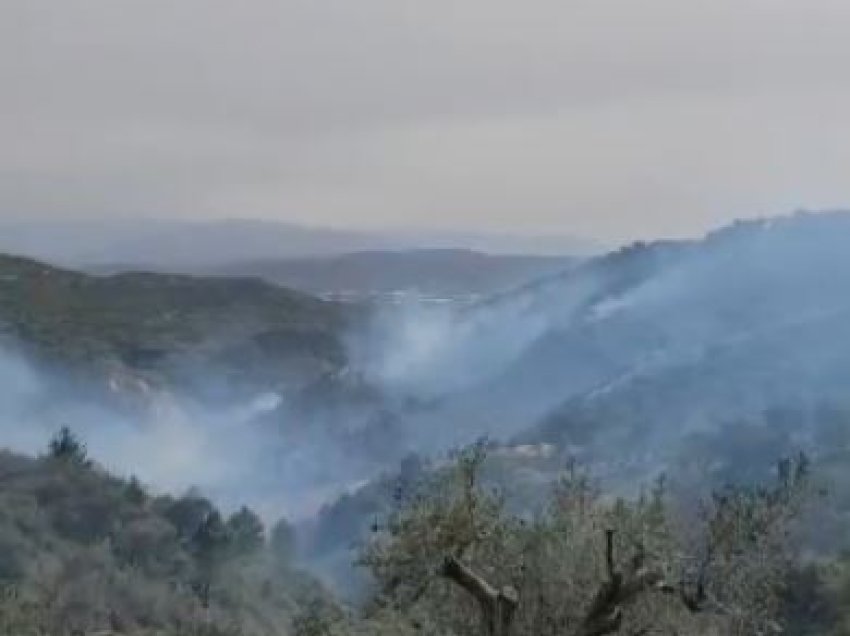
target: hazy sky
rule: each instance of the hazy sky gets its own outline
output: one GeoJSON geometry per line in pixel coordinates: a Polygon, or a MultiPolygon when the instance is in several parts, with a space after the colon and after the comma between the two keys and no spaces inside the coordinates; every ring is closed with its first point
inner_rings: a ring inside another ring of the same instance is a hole
{"type": "Polygon", "coordinates": [[[559,231],[610,239],[691,234],[736,216],[785,212],[798,208],[850,206],[850,1],[835,0],[0,0],[0,216],[84,216],[263,217],[349,227],[395,226],[492,229],[532,233],[559,231]]]}

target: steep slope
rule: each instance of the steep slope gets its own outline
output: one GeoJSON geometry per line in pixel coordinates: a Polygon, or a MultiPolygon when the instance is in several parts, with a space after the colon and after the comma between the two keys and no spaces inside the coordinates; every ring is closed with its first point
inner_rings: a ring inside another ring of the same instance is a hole
{"type": "MultiPolygon", "coordinates": [[[[591,387],[565,386],[566,400],[550,412],[533,432],[522,436],[525,441],[552,442],[611,461],[618,454],[622,464],[640,457],[639,464],[659,466],[674,459],[687,439],[719,431],[724,425],[769,424],[769,412],[786,407],[810,412],[826,404],[846,404],[850,372],[850,215],[805,216],[737,225],[716,233],[681,253],[679,258],[639,283],[605,295],[591,303],[568,325],[546,335],[546,357],[562,355],[561,373],[568,366],[578,338],[590,349],[590,364],[604,364],[606,372],[593,375],[591,387]]],[[[541,365],[541,352],[532,348],[512,373],[541,365]]],[[[791,432],[795,444],[805,445],[813,432],[800,417],[800,428],[791,432]]]]}
{"type": "Polygon", "coordinates": [[[531,426],[535,432],[523,436],[522,440],[578,444],[585,437],[616,429],[630,432],[647,445],[735,419],[758,419],[765,409],[785,403],[814,403],[839,398],[850,377],[850,304],[850,214],[834,213],[740,223],[711,234],[701,241],[640,244],[590,261],[564,275],[552,277],[470,309],[449,325],[395,382],[410,391],[429,391],[440,406],[417,421],[422,443],[451,444],[483,434],[510,436],[531,426]]]}

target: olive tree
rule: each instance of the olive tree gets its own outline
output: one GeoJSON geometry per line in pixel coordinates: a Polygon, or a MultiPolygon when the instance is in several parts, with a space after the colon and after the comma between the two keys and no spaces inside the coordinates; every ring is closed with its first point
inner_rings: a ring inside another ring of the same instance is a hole
{"type": "Polygon", "coordinates": [[[792,528],[806,493],[806,459],[781,462],[778,481],[769,487],[729,487],[703,500],[695,516],[684,519],[661,482],[646,495],[630,502],[603,496],[586,477],[572,470],[555,485],[547,511],[533,516],[508,510],[504,497],[480,479],[487,452],[482,444],[461,452],[452,466],[435,474],[387,519],[364,550],[360,562],[369,568],[379,588],[370,611],[394,615],[419,633],[500,636],[601,636],[607,634],[723,634],[744,635],[778,633],[782,587],[794,560],[792,528]]]}

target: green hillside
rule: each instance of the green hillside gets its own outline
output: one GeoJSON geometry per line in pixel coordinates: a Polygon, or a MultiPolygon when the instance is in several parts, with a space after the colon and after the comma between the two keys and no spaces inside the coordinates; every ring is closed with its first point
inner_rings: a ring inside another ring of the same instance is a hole
{"type": "Polygon", "coordinates": [[[226,516],[201,496],[152,496],[136,481],[111,476],[86,459],[84,449],[70,433],[56,436],[47,455],[34,459],[0,451],[0,634],[22,636],[73,634],[196,635],[216,636],[285,634],[303,604],[320,602],[325,596],[317,582],[292,568],[292,533],[284,521],[266,533],[260,520],[247,508],[226,516]]]}
{"type": "Polygon", "coordinates": [[[0,256],[0,326],[6,339],[23,346],[47,363],[96,370],[119,366],[152,379],[189,382],[187,368],[216,369],[240,379],[272,382],[284,380],[287,372],[320,372],[340,366],[344,361],[344,352],[337,335],[347,319],[339,306],[251,278],[204,278],[191,276],[133,273],[101,277],[64,270],[23,258],[0,256]],[[253,376],[247,379],[245,369],[250,369],[253,376]]]}

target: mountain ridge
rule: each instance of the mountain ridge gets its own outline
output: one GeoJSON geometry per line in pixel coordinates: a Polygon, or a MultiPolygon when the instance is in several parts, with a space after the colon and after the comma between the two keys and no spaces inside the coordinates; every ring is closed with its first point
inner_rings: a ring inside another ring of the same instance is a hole
{"type": "Polygon", "coordinates": [[[240,355],[253,356],[258,365],[277,359],[278,363],[303,363],[302,372],[312,367],[314,376],[344,363],[345,353],[338,336],[351,313],[340,306],[254,278],[214,278],[172,274],[136,273],[96,276],[56,267],[24,257],[0,255],[0,320],[7,341],[31,351],[38,360],[72,369],[79,365],[90,370],[118,366],[147,377],[162,375],[176,380],[181,375],[179,358],[199,356],[213,366],[220,365],[223,372],[232,369],[240,355]]]}
{"type": "Polygon", "coordinates": [[[599,252],[600,246],[594,242],[568,236],[550,235],[528,236],[492,233],[384,230],[366,231],[315,227],[279,221],[254,219],[230,219],[203,221],[151,219],[0,221],[0,251],[23,253],[30,257],[80,269],[107,267],[180,271],[207,270],[244,261],[323,256],[331,257],[354,252],[377,250],[471,249],[496,255],[518,253],[577,256],[599,252]]]}

